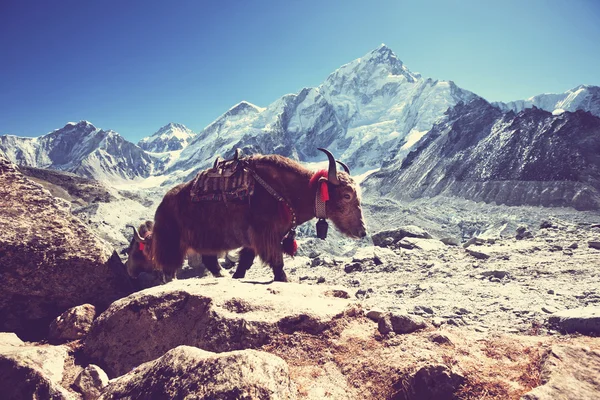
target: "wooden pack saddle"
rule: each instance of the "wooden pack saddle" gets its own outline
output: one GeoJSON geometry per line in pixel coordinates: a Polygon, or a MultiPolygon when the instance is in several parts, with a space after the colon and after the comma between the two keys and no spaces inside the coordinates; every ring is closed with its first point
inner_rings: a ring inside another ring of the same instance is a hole
{"type": "Polygon", "coordinates": [[[218,156],[214,163],[213,168],[201,171],[196,176],[192,184],[191,195],[192,201],[196,202],[209,201],[223,201],[225,202],[246,201],[254,192],[255,179],[250,170],[246,168],[244,160],[239,158],[239,150],[236,150],[234,158],[229,160],[221,160],[218,156]]]}

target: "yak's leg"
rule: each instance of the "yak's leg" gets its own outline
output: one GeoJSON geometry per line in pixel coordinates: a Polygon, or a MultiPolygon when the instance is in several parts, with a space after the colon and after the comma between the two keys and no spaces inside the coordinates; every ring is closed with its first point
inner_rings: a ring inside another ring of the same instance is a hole
{"type": "Polygon", "coordinates": [[[222,277],[224,276],[220,265],[217,256],[211,255],[202,255],[202,261],[208,270],[216,277],[222,277]]]}
{"type": "Polygon", "coordinates": [[[247,270],[252,266],[255,256],[254,250],[245,247],[240,250],[239,257],[238,265],[234,274],[232,278],[239,279],[244,278],[247,270]]]}
{"type": "Polygon", "coordinates": [[[284,254],[280,253],[270,262],[269,262],[274,274],[274,281],[283,282],[288,282],[287,276],[284,270],[283,255],[284,254]]]}

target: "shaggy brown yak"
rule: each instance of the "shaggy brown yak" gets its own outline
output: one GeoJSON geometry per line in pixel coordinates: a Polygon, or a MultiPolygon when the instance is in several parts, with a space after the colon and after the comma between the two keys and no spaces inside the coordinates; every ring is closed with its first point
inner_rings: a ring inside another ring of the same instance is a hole
{"type": "Polygon", "coordinates": [[[142,238],[136,231],[135,240],[151,247],[151,254],[154,267],[162,271],[167,281],[172,279],[176,270],[182,266],[186,253],[191,250],[201,254],[205,266],[216,276],[223,276],[217,257],[220,253],[242,247],[238,266],[233,278],[243,278],[257,255],[274,270],[274,281],[288,281],[284,269],[282,238],[294,227],[315,218],[317,191],[324,185],[328,191],[329,200],[325,203],[326,217],[332,221],[339,231],[351,237],[358,238],[366,236],[366,229],[360,204],[360,193],[357,185],[350,176],[346,166],[342,164],[345,170],[338,173],[333,155],[325,149],[319,149],[327,154],[329,161],[329,171],[312,172],[293,160],[277,155],[254,155],[243,159],[247,168],[254,171],[283,201],[279,200],[257,180],[252,198],[245,202],[193,202],[191,197],[192,181],[176,186],[165,195],[155,214],[152,239],[142,238]],[[282,203],[286,203],[292,209],[287,213],[280,213],[282,203]]]}

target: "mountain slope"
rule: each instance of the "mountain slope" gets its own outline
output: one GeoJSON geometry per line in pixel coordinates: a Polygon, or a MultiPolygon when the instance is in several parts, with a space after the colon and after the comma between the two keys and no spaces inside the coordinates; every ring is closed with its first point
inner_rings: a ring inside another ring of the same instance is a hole
{"type": "Polygon", "coordinates": [[[82,176],[100,180],[111,180],[132,179],[138,177],[147,177],[153,172],[153,161],[152,157],[135,145],[127,141],[114,131],[107,131],[97,128],[87,121],[81,121],[77,123],[69,123],[62,128],[45,135],[35,138],[24,138],[8,135],[0,135],[0,149],[9,160],[18,164],[32,167],[56,169],[71,172],[82,176]]]}
{"type": "Polygon", "coordinates": [[[382,193],[397,198],[413,198],[434,196],[439,194],[454,195],[475,200],[511,205],[571,206],[583,210],[600,208],[600,119],[585,111],[567,112],[557,115],[536,108],[525,109],[517,114],[513,112],[504,113],[483,100],[479,99],[467,104],[460,104],[448,112],[444,121],[435,125],[427,137],[418,144],[416,149],[408,155],[399,168],[391,167],[374,174],[366,180],[365,185],[382,193]]]}

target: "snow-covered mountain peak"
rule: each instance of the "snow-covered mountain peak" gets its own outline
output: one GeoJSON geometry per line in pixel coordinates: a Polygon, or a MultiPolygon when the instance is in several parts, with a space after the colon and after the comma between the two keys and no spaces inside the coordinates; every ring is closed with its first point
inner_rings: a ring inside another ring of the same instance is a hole
{"type": "Polygon", "coordinates": [[[195,135],[195,133],[182,124],[171,122],[162,127],[156,132],[150,136],[142,139],[138,142],[138,146],[147,151],[155,153],[160,153],[181,150],[186,147],[190,141],[195,135]]]}
{"type": "Polygon", "coordinates": [[[241,102],[235,105],[228,110],[222,117],[226,117],[244,114],[245,115],[253,113],[259,113],[265,109],[260,107],[259,107],[249,102],[245,101],[241,101],[241,102]]]}
{"type": "Polygon", "coordinates": [[[401,83],[403,82],[414,83],[421,79],[421,75],[417,73],[412,73],[395,54],[389,47],[382,45],[367,54],[344,65],[330,75],[321,87],[325,89],[325,93],[330,92],[334,95],[345,91],[344,88],[366,88],[371,91],[380,89],[385,85],[389,83],[401,83]]]}

